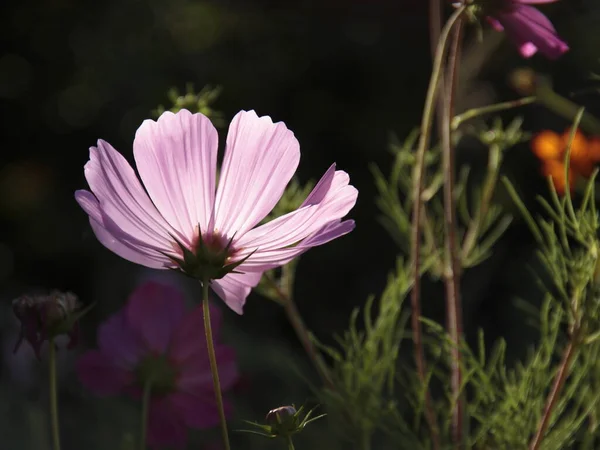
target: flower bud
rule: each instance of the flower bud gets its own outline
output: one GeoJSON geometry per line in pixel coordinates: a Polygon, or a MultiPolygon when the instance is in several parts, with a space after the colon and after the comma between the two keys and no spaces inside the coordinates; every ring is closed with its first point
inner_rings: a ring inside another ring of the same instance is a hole
{"type": "Polygon", "coordinates": [[[282,406],[269,411],[266,417],[266,421],[271,427],[273,431],[273,434],[280,435],[287,435],[293,433],[297,427],[297,416],[296,418],[297,410],[292,406],[282,406]]]}
{"type": "Polygon", "coordinates": [[[21,324],[20,336],[14,350],[16,352],[24,339],[29,342],[38,358],[40,358],[40,350],[44,341],[53,339],[57,336],[64,334],[68,335],[70,339],[68,348],[72,348],[76,343],[78,335],[78,327],[77,320],[81,317],[80,304],[76,296],[70,292],[64,293],[57,291],[53,291],[49,295],[23,296],[13,300],[13,312],[21,324]]]}

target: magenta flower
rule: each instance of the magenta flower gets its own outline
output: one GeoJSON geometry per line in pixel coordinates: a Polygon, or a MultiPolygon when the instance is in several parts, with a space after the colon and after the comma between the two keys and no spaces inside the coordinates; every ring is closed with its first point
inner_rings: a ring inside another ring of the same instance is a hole
{"type": "Polygon", "coordinates": [[[500,5],[492,7],[488,20],[496,31],[505,31],[508,37],[517,45],[522,56],[528,58],[534,55],[538,50],[549,59],[556,59],[569,50],[568,46],[558,35],[550,20],[542,13],[534,7],[529,5],[536,4],[550,3],[558,0],[501,0],[495,2],[500,5]]]}
{"type": "Polygon", "coordinates": [[[354,222],[341,220],[355,204],[358,192],[349,182],[348,174],[331,166],[299,209],[262,225],[258,225],[276,205],[297,168],[300,157],[299,143],[284,123],[273,123],[269,117],[258,117],[254,111],[239,113],[232,119],[217,188],[217,132],[206,116],[183,110],[175,114],[165,111],[157,121],[145,120],[136,133],[133,150],[142,185],[124,157],[105,141],[99,140],[97,147],[90,148],[90,159],[85,167],[85,175],[92,192],[82,190],[75,192],[76,199],[89,216],[91,225],[99,241],[116,254],[135,263],[158,269],[178,269],[198,279],[209,278],[213,289],[239,315],[251,288],[257,285],[263,271],[285,264],[307,250],[348,233],[354,228],[354,222]]]}
{"type": "MultiPolygon", "coordinates": [[[[207,350],[205,346],[202,307],[186,312],[183,295],[175,288],[149,281],[137,288],[130,297],[126,306],[100,326],[98,333],[98,350],[87,351],[77,362],[77,372],[83,385],[97,394],[102,396],[125,394],[140,399],[145,383],[151,380],[151,400],[148,419],[148,444],[154,448],[166,446],[184,448],[187,440],[187,428],[206,428],[216,426],[219,420],[207,350]]],[[[238,376],[233,349],[217,343],[215,346],[222,390],[226,390],[232,387],[238,376]]],[[[214,336],[218,337],[220,322],[219,310],[211,306],[211,318],[214,336]]]]}

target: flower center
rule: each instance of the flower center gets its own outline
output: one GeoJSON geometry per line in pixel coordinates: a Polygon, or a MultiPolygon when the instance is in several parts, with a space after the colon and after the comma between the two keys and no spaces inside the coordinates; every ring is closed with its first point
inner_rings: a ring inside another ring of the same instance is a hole
{"type": "Polygon", "coordinates": [[[175,366],[170,362],[166,356],[162,355],[150,355],[143,359],[138,365],[135,371],[136,379],[140,386],[144,386],[148,383],[151,383],[151,389],[154,395],[163,395],[173,391],[175,389],[178,372],[175,366]]]}
{"type": "Polygon", "coordinates": [[[209,233],[201,234],[198,230],[196,236],[193,240],[190,248],[175,239],[176,245],[180,251],[180,257],[170,257],[174,262],[178,264],[181,271],[190,276],[201,281],[209,281],[221,278],[232,271],[245,260],[231,263],[231,259],[239,251],[232,246],[233,238],[228,239],[216,231],[209,233]]]}

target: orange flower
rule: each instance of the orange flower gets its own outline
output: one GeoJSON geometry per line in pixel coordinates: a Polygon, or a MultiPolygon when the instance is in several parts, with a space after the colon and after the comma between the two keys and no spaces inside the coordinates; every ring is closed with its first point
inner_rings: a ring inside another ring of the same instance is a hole
{"type": "MultiPolygon", "coordinates": [[[[549,176],[551,177],[556,190],[559,195],[564,195],[566,187],[565,166],[563,162],[556,160],[547,160],[543,162],[542,171],[545,177],[549,176]]],[[[569,172],[568,176],[569,180],[569,189],[571,192],[574,186],[576,174],[572,168],[569,168],[569,172]]]]}
{"type": "Polygon", "coordinates": [[[561,158],[562,152],[562,146],[563,146],[561,137],[556,133],[550,130],[546,130],[541,132],[532,139],[532,149],[534,154],[543,161],[550,160],[557,160],[561,158]]]}
{"type": "MultiPolygon", "coordinates": [[[[582,133],[577,129],[571,147],[570,160],[570,164],[576,172],[587,178],[593,173],[595,161],[591,157],[588,145],[588,141],[582,133]]],[[[572,130],[568,129],[562,135],[561,145],[563,149],[563,152],[566,152],[570,137],[571,131],[572,130]]]]}
{"type": "MultiPolygon", "coordinates": [[[[564,194],[566,183],[564,171],[564,163],[565,153],[569,143],[571,129],[567,129],[561,136],[553,131],[546,130],[536,135],[532,141],[532,151],[542,162],[542,173],[546,176],[551,175],[558,193],[564,194]]],[[[595,138],[587,139],[578,129],[573,139],[570,152],[570,162],[569,181],[570,189],[572,190],[576,177],[581,176],[587,178],[591,175],[597,163],[600,162],[600,138],[595,138]]]]}
{"type": "Polygon", "coordinates": [[[594,162],[596,162],[600,161],[600,138],[594,137],[589,140],[588,147],[588,151],[591,158],[594,162]]]}

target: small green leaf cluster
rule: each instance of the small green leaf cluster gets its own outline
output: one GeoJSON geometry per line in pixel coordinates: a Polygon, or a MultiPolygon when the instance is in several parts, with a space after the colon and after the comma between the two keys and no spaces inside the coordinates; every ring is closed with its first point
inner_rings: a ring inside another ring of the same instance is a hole
{"type": "Polygon", "coordinates": [[[213,105],[220,95],[222,91],[221,86],[213,87],[209,85],[202,88],[200,92],[196,93],[193,83],[186,84],[186,93],[182,95],[176,87],[173,87],[166,93],[172,106],[166,107],[160,104],[152,113],[154,117],[158,117],[167,110],[175,113],[183,109],[186,109],[193,113],[201,113],[209,118],[214,125],[219,128],[225,125],[224,117],[222,113],[214,109],[213,105]]]}

